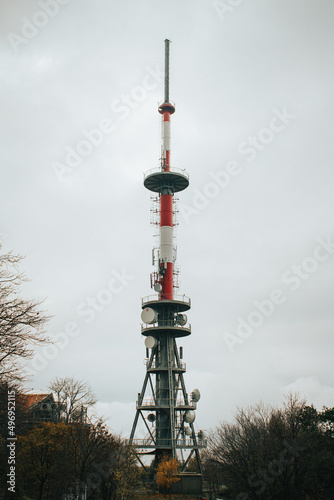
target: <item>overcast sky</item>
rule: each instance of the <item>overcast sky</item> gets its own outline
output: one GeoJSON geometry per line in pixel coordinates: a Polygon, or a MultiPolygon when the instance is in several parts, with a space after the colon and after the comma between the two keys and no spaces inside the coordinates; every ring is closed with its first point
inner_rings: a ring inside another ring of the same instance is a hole
{"type": "Polygon", "coordinates": [[[164,38],[172,39],[170,97],[177,105],[172,120],[172,165],[189,171],[190,187],[179,195],[178,260],[180,267],[180,293],[191,297],[192,336],[181,340],[188,369],[184,379],[189,392],[196,387],[202,392],[196,419],[197,429],[211,429],[222,420],[231,420],[237,408],[260,402],[281,405],[288,392],[298,392],[317,407],[334,405],[333,346],[334,199],[333,142],[334,109],[333,32],[334,5],[331,0],[158,1],[100,0],[1,0],[1,128],[3,173],[1,183],[3,250],[26,255],[22,268],[31,280],[21,291],[28,298],[45,299],[45,308],[52,317],[47,331],[58,342],[48,350],[42,349],[28,367],[33,376],[30,389],[45,392],[52,378],[70,376],[88,381],[98,397],[97,413],[109,416],[109,428],[128,437],[135,413],[135,401],[145,375],[145,347],[140,332],[141,297],[152,293],[149,282],[154,229],[150,227],[150,192],[143,187],[143,172],[160,165],[160,118],[156,104],[163,99],[164,38]]]}

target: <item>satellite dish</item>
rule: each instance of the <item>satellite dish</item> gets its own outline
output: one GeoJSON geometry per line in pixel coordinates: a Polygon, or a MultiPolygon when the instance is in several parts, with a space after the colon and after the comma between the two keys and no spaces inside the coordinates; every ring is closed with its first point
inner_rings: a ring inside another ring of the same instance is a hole
{"type": "Polygon", "coordinates": [[[193,410],[189,410],[185,413],[184,418],[185,422],[189,423],[190,424],[194,422],[196,417],[196,415],[194,411],[193,410]]]}
{"type": "Polygon", "coordinates": [[[194,389],[191,393],[190,395],[191,397],[191,401],[195,402],[197,403],[200,399],[200,391],[198,389],[194,389]]]}
{"type": "Polygon", "coordinates": [[[141,318],[144,323],[151,324],[156,323],[158,319],[158,316],[157,311],[151,308],[144,308],[141,314],[141,318]]]}
{"type": "Polygon", "coordinates": [[[191,436],[192,432],[191,428],[189,427],[185,427],[185,433],[187,436],[191,436]]]}
{"type": "Polygon", "coordinates": [[[179,313],[181,314],[177,314],[176,319],[176,321],[179,325],[184,326],[187,322],[187,318],[186,314],[185,314],[179,313]]]}
{"type": "Polygon", "coordinates": [[[145,345],[148,349],[152,349],[156,347],[157,345],[157,339],[151,336],[147,336],[145,340],[145,345]]]}
{"type": "Polygon", "coordinates": [[[156,292],[160,292],[162,291],[162,287],[160,283],[155,283],[154,288],[154,289],[156,292]]]}
{"type": "Polygon", "coordinates": [[[156,420],[156,416],[152,413],[151,413],[147,416],[147,420],[152,423],[156,420]]]}

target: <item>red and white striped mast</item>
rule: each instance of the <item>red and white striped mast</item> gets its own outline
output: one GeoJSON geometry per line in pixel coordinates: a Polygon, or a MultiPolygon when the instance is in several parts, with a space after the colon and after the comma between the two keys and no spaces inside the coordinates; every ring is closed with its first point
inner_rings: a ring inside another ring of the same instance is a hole
{"type": "MultiPolygon", "coordinates": [[[[159,272],[163,271],[160,283],[162,288],[160,298],[163,299],[173,299],[173,266],[174,262],[173,253],[173,194],[168,186],[161,190],[160,201],[160,253],[159,272]]],[[[159,112],[162,116],[162,145],[161,168],[164,172],[170,172],[170,141],[171,137],[170,128],[170,120],[171,116],[175,111],[175,107],[169,101],[169,48],[170,40],[166,39],[165,42],[165,85],[164,102],[159,108],[159,112]]]]}

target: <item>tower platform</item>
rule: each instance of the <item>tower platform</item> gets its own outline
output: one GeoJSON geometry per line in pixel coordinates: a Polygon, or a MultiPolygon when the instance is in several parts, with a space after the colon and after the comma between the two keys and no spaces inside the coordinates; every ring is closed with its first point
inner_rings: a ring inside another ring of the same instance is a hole
{"type": "Polygon", "coordinates": [[[174,193],[182,191],[188,187],[189,183],[189,177],[186,171],[176,168],[172,168],[168,171],[164,171],[159,167],[150,170],[144,174],[144,186],[149,190],[155,192],[160,192],[164,188],[172,188],[174,193]]]}

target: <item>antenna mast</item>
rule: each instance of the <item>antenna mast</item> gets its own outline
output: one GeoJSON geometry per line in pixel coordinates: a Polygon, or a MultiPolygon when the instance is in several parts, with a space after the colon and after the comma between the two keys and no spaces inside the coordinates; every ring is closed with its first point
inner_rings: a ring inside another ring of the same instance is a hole
{"type": "Polygon", "coordinates": [[[165,40],[165,90],[164,94],[165,102],[168,103],[169,101],[169,50],[170,40],[166,39],[165,40]]]}

